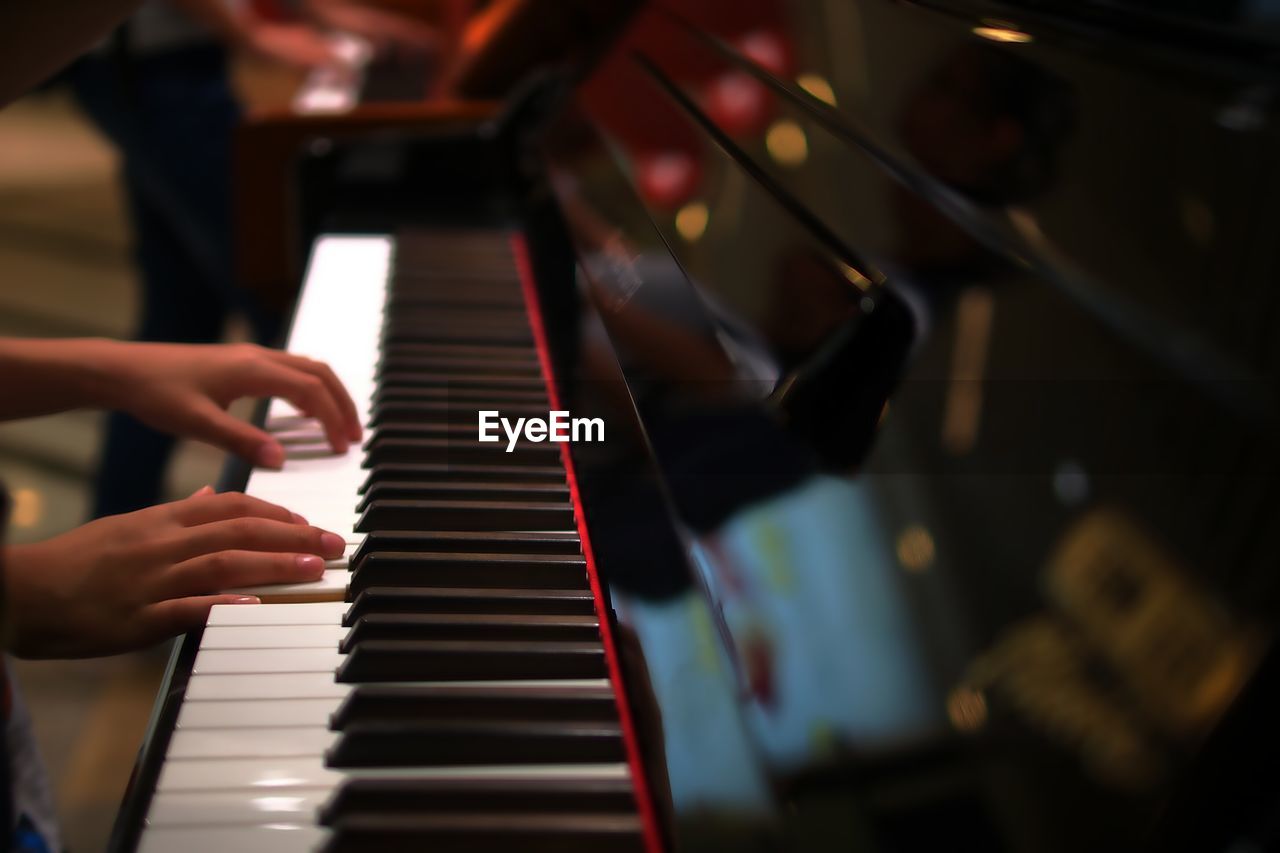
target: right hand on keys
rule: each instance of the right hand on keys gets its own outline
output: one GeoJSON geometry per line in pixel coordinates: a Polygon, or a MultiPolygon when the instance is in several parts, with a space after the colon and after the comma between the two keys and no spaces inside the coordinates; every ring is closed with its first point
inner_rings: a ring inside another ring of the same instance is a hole
{"type": "Polygon", "coordinates": [[[319,580],[326,560],[340,558],[346,546],[342,537],[311,526],[290,510],[238,493],[215,494],[208,486],[187,499],[95,521],[44,542],[6,547],[3,560],[8,651],[23,657],[84,657],[111,654],[145,646],[202,625],[212,604],[257,603],[257,598],[220,591],[258,585],[319,580]]]}

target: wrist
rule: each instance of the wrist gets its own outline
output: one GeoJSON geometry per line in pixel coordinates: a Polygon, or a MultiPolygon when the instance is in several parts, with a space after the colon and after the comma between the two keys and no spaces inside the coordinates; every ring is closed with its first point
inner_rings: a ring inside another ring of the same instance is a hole
{"type": "Polygon", "coordinates": [[[69,371],[77,392],[86,407],[122,410],[128,391],[133,385],[130,375],[130,353],[140,345],[107,339],[86,339],[76,342],[69,371]]]}

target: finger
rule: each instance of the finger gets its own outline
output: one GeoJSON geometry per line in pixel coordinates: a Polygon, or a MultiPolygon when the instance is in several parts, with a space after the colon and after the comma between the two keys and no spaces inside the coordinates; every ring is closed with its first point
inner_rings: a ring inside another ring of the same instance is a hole
{"type": "Polygon", "coordinates": [[[188,435],[226,450],[260,467],[276,470],[282,468],[285,460],[284,450],[278,441],[262,430],[229,414],[211,400],[200,397],[191,403],[191,409],[187,414],[190,426],[182,431],[188,435]]]}
{"type": "Polygon", "coordinates": [[[362,434],[361,418],[356,405],[347,390],[328,364],[301,356],[277,350],[271,351],[276,359],[319,378],[323,382],[333,398],[337,403],[344,418],[348,437],[353,441],[358,441],[362,434]]]}
{"type": "Polygon", "coordinates": [[[308,415],[320,421],[324,428],[329,442],[336,453],[345,453],[349,446],[346,422],[337,402],[322,379],[309,373],[287,365],[272,361],[261,364],[257,393],[263,396],[275,396],[284,398],[308,415]]]}
{"type": "Polygon", "coordinates": [[[199,556],[227,550],[245,550],[282,553],[287,552],[318,555],[327,559],[337,559],[344,553],[346,542],[341,536],[315,527],[255,517],[243,517],[216,521],[184,528],[163,545],[163,557],[173,564],[199,556]]]}
{"type": "Polygon", "coordinates": [[[325,569],[325,559],[313,554],[267,553],[258,551],[228,550],[204,555],[172,565],[158,581],[157,587],[152,593],[155,598],[162,599],[219,593],[225,590],[271,584],[302,583],[320,579],[325,569]]]}
{"type": "Polygon", "coordinates": [[[441,35],[433,28],[409,16],[376,9],[350,5],[340,9],[335,9],[333,16],[343,22],[338,27],[377,41],[423,50],[430,50],[439,47],[441,35]]]}
{"type": "Polygon", "coordinates": [[[189,497],[193,498],[202,496],[215,494],[214,488],[210,485],[205,485],[200,488],[189,497]]]}
{"type": "Polygon", "coordinates": [[[173,518],[181,524],[188,527],[231,518],[256,517],[297,524],[306,523],[302,517],[281,506],[238,492],[229,492],[218,495],[198,493],[191,498],[173,504],[173,518]]]}
{"type": "Polygon", "coordinates": [[[175,598],[157,602],[144,608],[141,614],[141,621],[149,627],[150,638],[156,641],[202,627],[207,622],[211,606],[222,604],[260,604],[261,600],[254,596],[234,594],[220,594],[182,598],[175,598]]]}

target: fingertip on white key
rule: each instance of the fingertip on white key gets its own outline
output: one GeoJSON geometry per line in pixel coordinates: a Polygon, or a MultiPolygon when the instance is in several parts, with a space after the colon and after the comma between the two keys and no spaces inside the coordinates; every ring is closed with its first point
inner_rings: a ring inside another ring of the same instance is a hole
{"type": "Polygon", "coordinates": [[[263,604],[298,602],[325,602],[342,601],[345,597],[347,586],[350,579],[350,573],[345,567],[345,558],[327,563],[336,567],[327,569],[319,580],[307,582],[256,586],[227,590],[228,593],[252,596],[259,598],[263,604]]]}

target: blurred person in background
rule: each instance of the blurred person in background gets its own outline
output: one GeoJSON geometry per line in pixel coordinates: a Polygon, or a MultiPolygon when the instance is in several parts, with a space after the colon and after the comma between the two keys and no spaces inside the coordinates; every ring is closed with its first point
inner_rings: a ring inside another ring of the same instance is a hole
{"type": "MultiPolygon", "coordinates": [[[[119,151],[140,281],[140,317],[135,336],[139,341],[203,343],[221,341],[230,316],[244,317],[253,340],[267,346],[278,342],[284,319],[234,282],[232,224],[232,148],[241,109],[232,88],[229,59],[233,51],[271,62],[302,69],[340,62],[322,27],[335,26],[382,46],[391,43],[427,50],[433,46],[434,32],[427,26],[394,13],[341,0],[306,0],[295,21],[278,21],[260,14],[248,0],[147,0],[133,16],[68,71],[67,79],[83,111],[119,151]]],[[[162,498],[165,472],[176,440],[119,411],[108,420],[93,501],[92,518],[148,507],[162,498]]]]}

